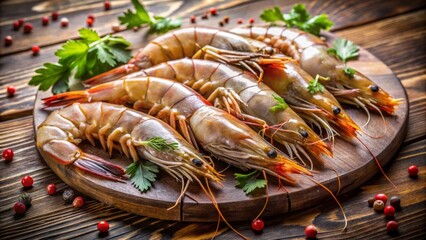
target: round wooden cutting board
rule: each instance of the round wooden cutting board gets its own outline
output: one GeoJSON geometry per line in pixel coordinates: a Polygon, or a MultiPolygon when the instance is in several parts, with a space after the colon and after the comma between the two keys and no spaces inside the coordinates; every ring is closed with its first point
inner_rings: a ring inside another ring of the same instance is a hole
{"type": "MultiPolygon", "coordinates": [[[[180,193],[181,185],[163,171],[159,175],[152,189],[145,193],[141,193],[128,182],[115,182],[101,179],[90,174],[79,171],[73,166],[63,166],[42,156],[50,168],[65,182],[71,187],[93,198],[126,211],[155,218],[182,221],[215,222],[218,218],[217,212],[196,183],[192,184],[178,206],[170,210],[166,209],[174,204],[180,193]]],[[[364,49],[360,49],[360,56],[358,60],[349,62],[349,66],[356,69],[365,74],[394,97],[404,99],[393,116],[385,115],[387,128],[384,127],[384,123],[379,114],[372,113],[371,123],[363,130],[371,136],[385,136],[375,139],[361,133],[360,138],[379,160],[382,166],[389,162],[400,145],[405,135],[408,119],[408,100],[404,89],[400,82],[387,66],[364,49]]],[[[318,181],[336,193],[338,189],[338,179],[336,173],[340,176],[341,185],[340,194],[356,188],[366,181],[379,171],[378,167],[373,158],[364,146],[356,140],[346,141],[337,137],[334,148],[334,158],[327,158],[326,163],[337,171],[322,169],[315,172],[314,179],[318,181]]],[[[269,201],[263,216],[278,215],[314,206],[323,201],[329,201],[331,205],[335,205],[329,193],[305,177],[298,175],[293,175],[300,180],[296,186],[289,186],[279,189],[276,179],[269,177],[269,201]]],[[[261,211],[266,199],[263,191],[258,191],[246,196],[242,190],[235,187],[235,181],[233,175],[237,169],[230,168],[224,172],[226,178],[222,187],[212,183],[213,191],[223,215],[230,221],[251,220],[261,211]]],[[[41,99],[50,96],[50,92],[38,92],[34,110],[34,119],[35,131],[50,112],[43,109],[41,99]]],[[[102,149],[99,143],[95,148],[85,141],[79,145],[83,150],[106,159],[110,159],[107,153],[102,149]]],[[[355,121],[362,126],[366,119],[366,114],[361,110],[348,107],[346,109],[355,121]]],[[[115,152],[110,160],[124,168],[132,161],[115,152]]],[[[227,166],[219,162],[216,167],[219,171],[227,166]]],[[[334,37],[327,34],[329,44],[334,37]]]]}

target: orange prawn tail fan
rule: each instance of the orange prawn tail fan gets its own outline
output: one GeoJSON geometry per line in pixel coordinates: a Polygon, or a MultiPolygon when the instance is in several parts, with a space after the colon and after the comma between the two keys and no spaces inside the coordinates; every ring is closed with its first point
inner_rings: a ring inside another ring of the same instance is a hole
{"type": "MultiPolygon", "coordinates": [[[[291,184],[294,185],[296,184],[296,180],[288,174],[290,173],[305,174],[309,176],[313,176],[313,174],[307,169],[297,163],[287,159],[288,160],[281,161],[281,163],[276,164],[274,167],[275,172],[282,177],[282,179],[291,184]]],[[[280,160],[282,159],[277,159],[280,160]]]]}
{"type": "Polygon", "coordinates": [[[85,84],[91,86],[100,84],[113,81],[121,78],[126,75],[136,71],[137,70],[134,64],[126,64],[101,74],[93,77],[84,81],[85,84]]]}
{"type": "Polygon", "coordinates": [[[42,99],[44,107],[47,108],[57,107],[62,106],[67,106],[77,102],[82,103],[89,102],[90,100],[90,94],[86,91],[75,91],[71,92],[68,92],[62,93],[45,98],[42,99]]]}

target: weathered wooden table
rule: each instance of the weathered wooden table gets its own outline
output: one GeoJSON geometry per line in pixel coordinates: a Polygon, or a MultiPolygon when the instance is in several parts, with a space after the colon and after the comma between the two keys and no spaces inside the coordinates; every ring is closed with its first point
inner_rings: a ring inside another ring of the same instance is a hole
{"type": "MultiPolygon", "coordinates": [[[[358,189],[339,197],[350,220],[347,233],[341,233],[342,219],[339,210],[332,201],[325,202],[317,207],[294,213],[290,215],[265,218],[266,227],[261,235],[254,234],[250,228],[250,222],[241,222],[232,224],[246,236],[262,239],[279,239],[304,238],[304,227],[314,223],[319,229],[319,239],[353,238],[366,239],[374,238],[379,239],[397,238],[404,239],[419,239],[425,237],[424,224],[426,220],[425,162],[426,130],[426,69],[426,19],[425,2],[421,0],[405,1],[382,1],[378,0],[364,1],[347,0],[343,1],[292,1],[247,1],[243,0],[227,1],[192,1],[145,1],[146,8],[157,14],[183,17],[185,26],[189,24],[189,16],[193,14],[200,16],[212,6],[219,8],[219,17],[197,22],[203,24],[217,26],[219,19],[225,16],[231,17],[229,27],[236,26],[237,19],[254,17],[258,23],[258,17],[263,9],[278,5],[287,12],[294,3],[305,3],[312,14],[327,13],[336,24],[331,31],[339,36],[349,39],[372,53],[391,68],[405,87],[409,97],[410,109],[408,132],[401,148],[384,170],[400,189],[397,193],[380,173],[358,189]],[[380,192],[401,197],[402,209],[395,214],[399,225],[399,232],[391,234],[385,228],[386,221],[384,215],[375,212],[367,206],[367,199],[380,192]],[[419,177],[415,180],[407,176],[407,167],[413,164],[419,166],[419,177]]],[[[0,2],[0,39],[10,34],[15,38],[11,47],[0,46],[0,151],[11,147],[15,153],[15,159],[9,163],[0,160],[0,239],[76,238],[89,239],[99,238],[142,239],[196,239],[211,238],[217,224],[185,223],[158,220],[132,214],[102,204],[95,200],[88,199],[84,207],[79,209],[64,205],[60,195],[52,196],[46,195],[46,186],[51,182],[63,189],[65,185],[46,165],[37,152],[34,142],[32,113],[36,88],[26,85],[36,69],[44,63],[57,61],[53,53],[68,39],[77,37],[77,29],[85,26],[85,20],[88,14],[94,14],[96,18],[94,29],[103,34],[111,33],[111,25],[117,21],[117,16],[130,7],[129,1],[112,1],[112,10],[103,11],[103,2],[94,0],[74,1],[46,1],[36,0],[22,1],[13,0],[0,2]],[[34,187],[29,190],[33,198],[33,207],[22,217],[14,217],[12,207],[23,189],[19,179],[30,174],[35,180],[34,187]],[[54,10],[59,10],[60,15],[70,19],[69,28],[61,29],[57,21],[46,27],[41,26],[41,17],[54,10]],[[11,23],[23,16],[35,26],[32,34],[26,35],[11,30],[11,23]],[[100,220],[108,221],[111,227],[108,235],[99,235],[95,225],[100,220]],[[13,98],[8,98],[5,90],[8,85],[15,85],[18,91],[13,98]],[[31,56],[31,46],[36,44],[42,47],[40,56],[31,56]]],[[[147,31],[143,30],[138,32],[126,31],[118,33],[133,42],[132,50],[136,50],[143,46],[140,40],[147,31]]],[[[223,223],[219,230],[218,239],[238,238],[223,223]]]]}

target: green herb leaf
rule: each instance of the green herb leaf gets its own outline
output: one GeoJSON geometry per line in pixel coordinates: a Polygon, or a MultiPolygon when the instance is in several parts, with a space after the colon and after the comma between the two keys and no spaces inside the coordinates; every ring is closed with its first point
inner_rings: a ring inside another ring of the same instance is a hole
{"type": "Polygon", "coordinates": [[[313,17],[308,13],[304,4],[295,4],[288,14],[282,14],[279,8],[275,7],[272,9],[266,9],[260,16],[264,21],[269,22],[283,21],[289,28],[294,26],[299,28],[302,30],[318,36],[321,29],[328,30],[335,24],[332,21],[328,19],[328,15],[324,14],[318,15],[313,17]]]}
{"type": "Polygon", "coordinates": [[[338,38],[333,42],[333,48],[328,48],[328,53],[332,55],[337,57],[345,63],[349,60],[352,59],[357,58],[359,55],[359,47],[352,42],[346,39],[338,38]]]}
{"type": "Polygon", "coordinates": [[[178,28],[181,26],[181,20],[179,19],[171,20],[173,19],[157,16],[151,17],[147,10],[144,7],[138,0],[132,0],[132,3],[136,10],[136,12],[129,10],[122,15],[118,17],[120,24],[125,25],[129,29],[135,27],[139,27],[142,25],[146,24],[150,26],[149,33],[164,33],[170,30],[178,28]]]}
{"type": "Polygon", "coordinates": [[[137,162],[135,163],[131,163],[128,167],[127,166],[126,173],[130,175],[130,179],[133,185],[142,192],[143,192],[149,189],[152,185],[152,184],[156,179],[156,175],[159,171],[157,166],[150,162],[140,163],[142,162],[137,162]]]}
{"type": "Polygon", "coordinates": [[[137,142],[137,145],[147,145],[152,148],[158,151],[161,151],[174,150],[178,149],[178,143],[174,142],[175,143],[167,143],[165,139],[160,137],[152,137],[154,138],[150,138],[145,141],[141,141],[137,142]]]}
{"type": "Polygon", "coordinates": [[[65,85],[68,89],[68,80],[70,73],[70,69],[67,67],[59,64],[45,63],[42,68],[40,68],[35,71],[37,74],[30,79],[29,85],[35,86],[39,85],[39,90],[45,91],[58,82],[62,82],[61,88],[53,90],[55,94],[63,91],[65,85]]]}
{"type": "Polygon", "coordinates": [[[270,111],[273,112],[285,110],[288,106],[284,99],[277,95],[273,95],[273,97],[276,101],[277,102],[276,105],[270,108],[270,111]]]}
{"type": "Polygon", "coordinates": [[[266,9],[260,16],[260,18],[266,22],[285,21],[282,13],[279,7],[275,7],[271,9],[266,9]]]}
{"type": "Polygon", "coordinates": [[[90,29],[84,28],[79,30],[81,39],[67,41],[55,54],[58,58],[59,65],[50,63],[44,65],[44,67],[36,70],[37,75],[32,78],[29,84],[35,86],[40,85],[39,89],[44,91],[52,87],[53,94],[68,91],[68,83],[71,72],[75,73],[74,78],[79,79],[86,79],[107,71],[117,66],[122,63],[126,63],[131,58],[130,51],[126,49],[131,44],[122,37],[108,35],[102,38],[94,31],[90,29]]]}
{"type": "Polygon", "coordinates": [[[345,67],[343,70],[344,74],[348,76],[349,78],[353,78],[356,71],[353,69],[349,67],[345,67]]]}
{"type": "Polygon", "coordinates": [[[324,78],[317,74],[315,78],[315,79],[310,81],[308,87],[307,86],[308,91],[312,94],[314,94],[318,92],[324,92],[325,88],[319,81],[319,79],[325,80],[325,81],[330,79],[328,78],[324,78]]]}
{"type": "Polygon", "coordinates": [[[260,174],[260,172],[256,170],[252,172],[247,174],[245,174],[235,173],[234,176],[237,182],[236,187],[243,189],[243,191],[247,194],[251,193],[252,192],[256,189],[260,189],[265,188],[265,187],[267,183],[265,179],[257,179],[257,178],[260,174]]]}

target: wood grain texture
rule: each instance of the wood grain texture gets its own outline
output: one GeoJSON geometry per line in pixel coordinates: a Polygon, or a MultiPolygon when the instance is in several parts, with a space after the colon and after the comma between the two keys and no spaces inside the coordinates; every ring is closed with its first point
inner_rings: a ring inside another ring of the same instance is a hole
{"type": "MultiPolygon", "coordinates": [[[[424,31],[424,1],[361,1],[349,0],[345,1],[311,1],[308,8],[317,9],[315,13],[326,12],[336,23],[335,28],[338,34],[356,42],[371,52],[391,68],[406,88],[410,103],[410,119],[407,136],[401,148],[384,170],[402,191],[396,193],[379,173],[360,188],[340,197],[349,218],[349,228],[345,234],[339,231],[342,224],[339,211],[332,202],[323,203],[314,208],[282,216],[264,219],[266,223],[265,229],[261,235],[254,234],[250,229],[250,222],[237,222],[232,225],[246,235],[255,239],[304,239],[303,231],[306,225],[315,224],[320,228],[319,239],[425,239],[424,224],[426,220],[425,203],[426,152],[425,145],[426,128],[425,113],[426,103],[424,95],[426,81],[424,55],[424,42],[426,38],[424,31]],[[366,205],[367,199],[382,191],[388,195],[398,195],[402,200],[402,210],[397,212],[396,219],[400,224],[398,234],[388,234],[385,228],[385,219],[382,214],[376,213],[366,205]],[[414,163],[419,166],[420,174],[418,179],[407,178],[407,167],[414,163]]],[[[13,163],[7,164],[0,160],[0,239],[74,239],[211,239],[217,224],[194,224],[157,220],[127,213],[87,198],[85,206],[81,209],[75,209],[70,205],[64,205],[60,195],[48,196],[45,192],[46,184],[55,183],[62,189],[66,186],[47,166],[37,153],[33,140],[31,117],[22,117],[31,115],[36,88],[26,86],[35,69],[39,67],[46,61],[55,61],[53,54],[60,44],[42,48],[42,54],[34,59],[28,51],[0,57],[0,90],[0,121],[0,150],[10,146],[16,153],[13,163]],[[29,190],[35,197],[33,207],[21,218],[14,218],[12,207],[22,189],[20,183],[21,177],[27,174],[36,176],[35,186],[29,190]],[[112,226],[107,236],[97,234],[96,223],[101,220],[108,220],[112,226]],[[9,84],[17,85],[18,91],[15,98],[7,98],[4,89],[9,84]]],[[[230,15],[232,24],[239,18],[256,17],[268,4],[284,6],[282,1],[265,1],[261,4],[247,3],[248,6],[238,6],[221,11],[219,17],[230,15]]],[[[14,1],[1,1],[0,4],[21,2],[22,7],[8,9],[9,17],[1,22],[11,21],[19,16],[29,16],[27,9],[42,0],[14,1]]],[[[223,224],[219,228],[220,236],[216,239],[237,239],[236,235],[223,224]]],[[[217,26],[217,18],[199,22],[217,26]]],[[[284,1],[290,5],[299,1],[284,1]]],[[[134,35],[125,31],[119,35],[134,35]]],[[[85,18],[88,13],[81,13],[81,19],[85,18]]],[[[0,35],[4,36],[8,31],[1,31],[0,35]]],[[[138,32],[134,39],[144,33],[138,32]]],[[[51,1],[64,3],[73,1],[51,1]]],[[[75,31],[70,37],[77,36],[75,31]]],[[[1,4],[0,11],[4,9],[1,4]]]]}

